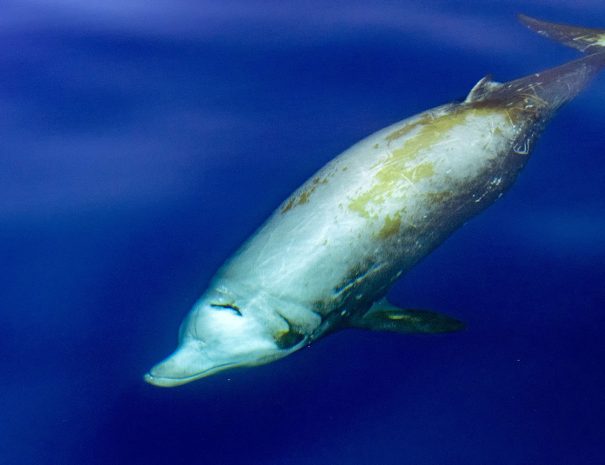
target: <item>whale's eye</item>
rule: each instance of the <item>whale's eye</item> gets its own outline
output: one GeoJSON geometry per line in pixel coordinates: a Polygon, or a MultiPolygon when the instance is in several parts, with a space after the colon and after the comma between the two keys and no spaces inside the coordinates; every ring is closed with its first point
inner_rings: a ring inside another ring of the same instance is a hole
{"type": "Polygon", "coordinates": [[[235,304],[223,303],[210,303],[210,306],[214,308],[223,309],[228,309],[233,311],[233,312],[239,316],[243,316],[238,306],[234,305],[235,304]]]}

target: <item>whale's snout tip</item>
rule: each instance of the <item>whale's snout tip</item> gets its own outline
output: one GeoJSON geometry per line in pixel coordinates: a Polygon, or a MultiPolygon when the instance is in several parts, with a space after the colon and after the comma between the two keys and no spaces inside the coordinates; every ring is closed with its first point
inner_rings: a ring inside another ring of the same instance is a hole
{"type": "Polygon", "coordinates": [[[169,373],[164,373],[162,369],[162,364],[158,364],[143,376],[143,378],[146,383],[159,387],[173,387],[185,384],[197,378],[194,374],[188,376],[179,374],[174,375],[169,373]]]}
{"type": "Polygon", "coordinates": [[[143,376],[144,381],[149,384],[156,385],[157,387],[157,379],[149,372],[143,376]]]}
{"type": "Polygon", "coordinates": [[[170,387],[182,385],[202,377],[207,370],[212,366],[195,343],[190,342],[183,344],[171,355],[151,368],[144,376],[144,381],[155,386],[166,387],[170,387]]]}
{"type": "Polygon", "coordinates": [[[184,383],[184,381],[179,379],[171,378],[156,376],[151,372],[146,373],[143,378],[146,383],[159,387],[171,387],[179,385],[184,383]]]}

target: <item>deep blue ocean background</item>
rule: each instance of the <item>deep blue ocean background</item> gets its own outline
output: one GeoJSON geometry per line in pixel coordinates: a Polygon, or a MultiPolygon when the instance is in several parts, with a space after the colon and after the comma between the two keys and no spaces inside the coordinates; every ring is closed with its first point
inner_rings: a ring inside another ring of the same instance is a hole
{"type": "Polygon", "coordinates": [[[230,371],[172,390],[145,385],[141,375],[175,348],[179,324],[218,267],[294,189],[332,157],[375,130],[429,108],[460,98],[486,73],[506,81],[572,60],[580,54],[535,35],[516,22],[516,12],[591,27],[605,27],[605,4],[602,0],[456,1],[348,1],[9,0],[0,2],[0,459],[2,465],[188,464],[368,464],[459,465],[604,464],[605,448],[605,73],[558,115],[545,132],[524,172],[508,194],[456,233],[393,288],[390,298],[399,305],[434,309],[460,317],[469,325],[465,332],[431,337],[349,331],[338,333],[279,362],[252,369],[230,371]]]}

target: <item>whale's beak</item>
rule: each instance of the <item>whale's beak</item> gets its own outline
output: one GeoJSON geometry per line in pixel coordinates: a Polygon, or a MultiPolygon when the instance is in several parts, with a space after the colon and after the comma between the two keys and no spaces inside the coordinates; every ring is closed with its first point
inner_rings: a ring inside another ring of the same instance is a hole
{"type": "Polygon", "coordinates": [[[144,377],[145,381],[156,386],[167,387],[182,385],[205,376],[216,367],[208,361],[203,352],[195,342],[190,342],[182,345],[171,355],[167,358],[153,367],[144,377]]]}

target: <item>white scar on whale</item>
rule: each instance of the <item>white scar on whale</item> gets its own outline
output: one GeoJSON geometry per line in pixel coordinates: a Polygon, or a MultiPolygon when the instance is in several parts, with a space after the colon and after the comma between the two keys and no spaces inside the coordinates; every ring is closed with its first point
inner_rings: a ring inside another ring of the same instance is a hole
{"type": "MultiPolygon", "coordinates": [[[[385,297],[391,285],[464,223],[494,202],[510,187],[525,164],[539,134],[560,107],[575,97],[605,64],[605,53],[593,44],[605,40],[599,31],[582,30],[577,36],[587,37],[594,53],[567,64],[505,83],[496,83],[488,77],[479,81],[463,102],[443,105],[399,122],[368,136],[332,160],[285,200],[261,228],[223,265],[181,326],[178,349],[144,376],[147,382],[159,386],[176,386],[231,368],[258,365],[280,359],[331,332],[349,327],[410,333],[452,332],[464,326],[457,319],[431,311],[399,308],[387,302],[385,297]]],[[[541,31],[560,31],[561,25],[538,22],[541,31]]],[[[523,22],[537,21],[523,16],[523,22]]]]}

